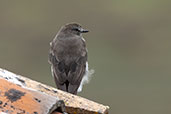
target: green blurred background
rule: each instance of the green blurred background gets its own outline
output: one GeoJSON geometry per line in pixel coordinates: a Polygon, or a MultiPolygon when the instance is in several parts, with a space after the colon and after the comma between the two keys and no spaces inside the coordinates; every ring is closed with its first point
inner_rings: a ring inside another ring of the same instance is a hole
{"type": "Polygon", "coordinates": [[[106,105],[110,105],[110,114],[171,114],[171,59],[171,1],[167,0],[102,0],[104,1],[96,0],[76,0],[62,0],[1,0],[0,3],[0,67],[4,68],[16,73],[55,87],[50,70],[50,66],[47,61],[49,47],[49,43],[54,37],[61,26],[69,22],[76,22],[81,23],[83,27],[92,31],[84,35],[85,39],[86,39],[89,52],[89,62],[90,68],[94,69],[95,73],[92,78],[90,83],[84,86],[83,91],[79,95],[106,105]]]}

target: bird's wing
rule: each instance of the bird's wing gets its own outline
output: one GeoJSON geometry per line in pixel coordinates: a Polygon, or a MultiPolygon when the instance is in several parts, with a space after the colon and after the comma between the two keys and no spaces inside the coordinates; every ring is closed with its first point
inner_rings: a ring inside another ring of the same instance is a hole
{"type": "Polygon", "coordinates": [[[68,74],[68,77],[67,78],[69,82],[68,91],[68,92],[76,94],[77,92],[77,90],[85,73],[86,68],[87,56],[87,51],[84,40],[83,43],[84,46],[81,52],[82,52],[81,56],[79,57],[78,57],[77,61],[74,61],[70,66],[70,70],[68,74]]]}
{"type": "Polygon", "coordinates": [[[53,51],[53,46],[51,42],[50,47],[48,60],[49,62],[52,66],[51,65],[52,74],[55,80],[56,85],[58,88],[59,89],[66,90],[66,88],[64,84],[64,83],[66,80],[66,75],[64,71],[65,68],[63,67],[65,67],[63,63],[64,62],[60,62],[57,57],[56,57],[54,52],[53,51]]]}
{"type": "Polygon", "coordinates": [[[86,65],[86,63],[85,58],[87,57],[81,57],[79,61],[77,63],[73,63],[78,65],[76,67],[74,72],[74,70],[72,71],[71,69],[68,75],[68,79],[69,83],[68,88],[68,92],[76,94],[77,92],[77,90],[85,73],[86,65]]]}

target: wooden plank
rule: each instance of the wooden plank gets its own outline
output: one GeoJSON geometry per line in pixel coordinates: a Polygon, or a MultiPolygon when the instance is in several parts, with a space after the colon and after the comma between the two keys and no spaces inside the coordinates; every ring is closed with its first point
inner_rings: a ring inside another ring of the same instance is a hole
{"type": "MultiPolygon", "coordinates": [[[[71,94],[57,89],[35,81],[25,77],[18,75],[15,74],[3,69],[0,69],[0,79],[1,77],[0,83],[0,87],[4,87],[3,86],[1,82],[2,78],[4,81],[4,79],[13,84],[13,87],[18,87],[17,86],[21,88],[19,90],[23,88],[27,89],[29,91],[27,92],[25,93],[31,94],[33,95],[31,96],[36,96],[37,94],[38,99],[43,98],[41,99],[46,99],[46,101],[51,101],[55,100],[54,104],[57,103],[58,100],[63,100],[65,104],[66,108],[66,112],[70,113],[71,114],[108,114],[108,111],[109,107],[84,98],[82,97],[71,94]],[[28,92],[31,91],[33,91],[30,93],[28,92]],[[36,95],[33,93],[36,92],[36,95]],[[57,98],[56,99],[56,100],[53,99],[57,98]]],[[[44,108],[44,105],[42,105],[46,103],[44,103],[41,105],[36,104],[34,105],[36,108],[36,105],[40,107],[36,109],[44,108]]],[[[50,108],[52,106],[49,106],[49,108],[46,108],[50,110],[50,108]]],[[[24,103],[23,103],[23,105],[29,105],[24,103]]],[[[53,104],[45,104],[47,105],[51,105],[53,104]]],[[[47,114],[45,113],[39,113],[42,114],[47,114]]],[[[30,110],[34,111],[31,109],[30,109],[30,110]]],[[[25,92],[24,89],[23,91],[25,92]]],[[[4,82],[5,84],[5,81],[4,82]]],[[[18,91],[18,88],[17,89],[18,91]]]]}

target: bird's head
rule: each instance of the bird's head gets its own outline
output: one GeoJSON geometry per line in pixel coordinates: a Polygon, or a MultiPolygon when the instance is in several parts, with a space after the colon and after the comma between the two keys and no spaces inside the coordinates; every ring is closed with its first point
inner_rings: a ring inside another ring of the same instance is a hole
{"type": "Polygon", "coordinates": [[[80,25],[76,23],[69,23],[71,24],[67,24],[61,28],[61,32],[65,33],[66,34],[79,35],[83,34],[81,33],[86,33],[90,31],[87,30],[82,28],[81,25],[80,25]]]}

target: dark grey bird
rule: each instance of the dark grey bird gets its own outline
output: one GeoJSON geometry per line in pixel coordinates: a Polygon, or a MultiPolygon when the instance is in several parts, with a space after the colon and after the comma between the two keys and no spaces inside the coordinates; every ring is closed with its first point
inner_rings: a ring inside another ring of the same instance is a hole
{"type": "Polygon", "coordinates": [[[52,41],[50,44],[50,47],[49,56],[48,60],[51,65],[51,69],[57,88],[62,90],[73,94],[77,94],[77,92],[78,88],[82,89],[82,80],[88,70],[87,53],[86,45],[85,41],[82,36],[82,33],[86,33],[89,31],[84,29],[78,24],[76,23],[71,23],[63,26],[61,28],[54,39],[52,41]]]}

